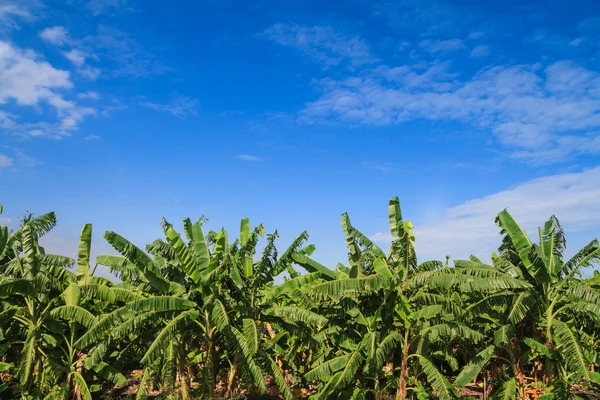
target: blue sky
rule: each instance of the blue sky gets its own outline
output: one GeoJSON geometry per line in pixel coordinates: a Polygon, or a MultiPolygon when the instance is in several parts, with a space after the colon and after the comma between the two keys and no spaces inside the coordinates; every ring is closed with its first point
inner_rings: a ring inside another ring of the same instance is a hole
{"type": "Polygon", "coordinates": [[[45,241],[52,250],[72,255],[80,226],[89,221],[95,225],[95,252],[109,251],[100,234],[110,228],[142,245],[161,235],[160,217],[177,223],[185,217],[209,216],[209,227],[236,230],[243,216],[279,231],[281,247],[306,228],[317,247],[315,258],[329,265],[345,259],[344,241],[338,221],[340,213],[348,211],[355,226],[383,244],[388,243],[386,205],[390,196],[400,196],[405,216],[414,222],[421,258],[488,256],[499,244],[493,216],[507,206],[533,236],[536,227],[554,212],[566,227],[574,249],[600,234],[600,6],[591,1],[317,1],[179,1],[92,0],[86,1],[0,1],[0,198],[6,209],[1,221],[14,226],[23,212],[57,211],[60,226],[45,241]]]}

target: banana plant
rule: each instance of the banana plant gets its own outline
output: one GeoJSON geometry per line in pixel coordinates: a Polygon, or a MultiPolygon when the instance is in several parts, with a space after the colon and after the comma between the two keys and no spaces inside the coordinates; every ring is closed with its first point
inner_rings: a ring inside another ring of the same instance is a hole
{"type": "Polygon", "coordinates": [[[502,244],[497,255],[492,255],[493,265],[486,265],[477,260],[457,262],[466,271],[480,271],[486,278],[466,283],[474,296],[466,311],[480,322],[487,324],[496,332],[488,344],[465,368],[455,383],[462,386],[474,379],[487,363],[507,363],[511,372],[498,386],[496,396],[507,399],[526,398],[528,391],[544,393],[548,399],[555,395],[559,398],[568,392],[572,383],[594,384],[600,376],[595,372],[589,370],[590,362],[586,354],[592,354],[593,349],[583,339],[595,334],[600,327],[600,293],[593,288],[593,281],[582,279],[580,273],[582,269],[596,264],[600,258],[600,246],[597,240],[592,241],[566,262],[563,257],[566,246],[564,232],[554,215],[538,230],[539,242],[534,244],[509,213],[505,210],[498,214],[497,221],[503,235],[502,244]],[[526,370],[526,365],[540,365],[531,375],[526,370]],[[533,389],[529,378],[538,383],[533,389]]]}
{"type": "Polygon", "coordinates": [[[403,220],[398,199],[391,198],[388,209],[391,234],[394,239],[387,254],[352,225],[347,214],[342,215],[341,222],[346,238],[350,268],[338,264],[338,270],[330,275],[314,261],[301,257],[296,257],[296,261],[308,270],[321,274],[321,278],[326,281],[311,287],[317,297],[335,304],[334,310],[345,312],[351,321],[342,331],[332,336],[331,344],[335,349],[330,358],[321,360],[305,375],[308,380],[315,379],[324,383],[320,392],[316,397],[320,399],[331,398],[344,389],[348,391],[347,395],[352,398],[364,398],[369,392],[377,399],[381,399],[386,391],[395,388],[397,400],[407,398],[408,394],[407,384],[410,380],[414,385],[413,391],[425,390],[420,377],[424,378],[438,398],[447,399],[459,395],[438,367],[440,360],[433,360],[427,350],[435,347],[441,359],[452,357],[444,343],[458,339],[480,341],[484,336],[462,323],[458,318],[460,308],[453,300],[450,294],[440,290],[428,292],[422,290],[418,283],[424,276],[446,267],[439,261],[417,262],[411,223],[403,220]]]}
{"type": "Polygon", "coordinates": [[[43,374],[44,350],[54,346],[54,340],[50,312],[57,302],[60,294],[66,286],[72,274],[67,268],[73,263],[69,258],[45,253],[38,241],[39,236],[45,234],[54,226],[56,221],[53,212],[36,218],[29,215],[24,218],[21,227],[11,234],[6,234],[7,230],[2,228],[3,248],[0,255],[2,276],[0,280],[0,297],[6,301],[2,314],[2,322],[5,327],[5,337],[10,330],[15,333],[14,337],[22,343],[20,359],[17,363],[16,374],[19,380],[19,390],[25,395],[32,391],[39,392],[45,383],[41,379],[43,374]]]}
{"type": "Polygon", "coordinates": [[[104,237],[122,256],[98,256],[98,262],[118,272],[126,284],[143,289],[145,296],[109,313],[95,324],[76,343],[77,347],[85,348],[108,339],[118,340],[155,328],[157,333],[141,360],[142,366],[155,369],[161,363],[166,366],[164,378],[172,387],[178,375],[182,397],[190,398],[186,369],[189,355],[201,364],[209,397],[214,398],[219,363],[226,361],[229,366],[228,382],[233,382],[239,373],[244,382],[262,393],[266,390],[265,374],[273,376],[277,385],[286,398],[291,398],[291,394],[274,356],[261,344],[268,325],[270,329],[290,323],[325,324],[326,319],[299,307],[273,307],[261,302],[264,297],[262,293],[272,282],[274,277],[285,271],[291,271],[291,258],[306,237],[304,232],[279,259],[274,244],[276,234],[269,236],[262,257],[256,263],[253,259],[259,239],[265,233],[261,224],[251,232],[248,219],[241,222],[240,239],[230,243],[226,231],[203,233],[202,218],[193,225],[188,218],[183,222],[187,243],[169,222],[163,220],[162,225],[166,241],[158,240],[148,247],[149,255],[114,232],[107,232],[104,237]]]}

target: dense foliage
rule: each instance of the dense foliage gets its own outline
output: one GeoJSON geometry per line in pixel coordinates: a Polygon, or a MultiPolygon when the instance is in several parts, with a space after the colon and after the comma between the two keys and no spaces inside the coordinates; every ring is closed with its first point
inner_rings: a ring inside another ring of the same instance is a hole
{"type": "Polygon", "coordinates": [[[26,215],[17,231],[0,226],[0,398],[44,399],[157,398],[205,399],[253,397],[266,393],[286,399],[309,397],[313,399],[447,399],[458,398],[539,399],[600,398],[600,373],[594,371],[600,362],[600,274],[582,273],[582,269],[598,266],[600,243],[595,239],[566,261],[564,232],[554,215],[541,227],[535,244],[505,209],[496,219],[502,241],[489,266],[473,256],[468,260],[417,261],[411,223],[403,219],[397,198],[389,202],[389,224],[393,240],[387,253],[352,225],[346,213],[340,218],[348,249],[348,262],[329,269],[310,258],[315,246],[303,244],[309,236],[304,231],[281,253],[276,246],[277,232],[267,234],[262,224],[252,228],[248,219],[242,220],[238,239],[231,240],[225,230],[204,232],[205,219],[183,221],[183,237],[167,220],[162,222],[164,237],[141,249],[115,232],[105,232],[104,238],[120,255],[99,255],[94,263],[109,267],[119,283],[94,275],[90,262],[92,225],[83,226],[76,259],[45,253],[38,240],[56,225],[55,214],[26,215]]]}

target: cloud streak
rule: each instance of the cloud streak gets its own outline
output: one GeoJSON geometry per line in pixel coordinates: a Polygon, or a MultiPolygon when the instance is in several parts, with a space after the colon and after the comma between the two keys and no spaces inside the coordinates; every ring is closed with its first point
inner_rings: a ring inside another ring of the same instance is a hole
{"type": "Polygon", "coordinates": [[[349,36],[338,31],[331,26],[327,25],[323,26],[305,26],[293,24],[285,24],[279,23],[264,31],[261,36],[266,38],[280,45],[293,47],[312,58],[322,63],[326,68],[339,65],[343,63],[347,63],[354,67],[373,63],[378,60],[371,55],[368,45],[362,39],[357,36],[349,36]]]}
{"type": "Polygon", "coordinates": [[[485,68],[468,80],[459,81],[447,68],[447,64],[433,63],[390,67],[386,65],[365,69],[355,76],[339,79],[325,78],[319,81],[317,88],[321,93],[317,100],[307,103],[298,115],[299,122],[308,124],[323,123],[339,123],[353,125],[381,126],[399,124],[414,120],[443,121],[453,120],[463,122],[492,133],[495,139],[509,151],[509,157],[534,164],[543,164],[563,161],[576,154],[600,154],[600,148],[600,73],[586,69],[570,61],[559,61],[544,67],[538,64],[530,65],[500,66],[485,68]]]}
{"type": "Polygon", "coordinates": [[[246,161],[250,161],[255,162],[263,160],[260,157],[246,154],[242,154],[237,156],[238,159],[246,161]]]}
{"type": "Polygon", "coordinates": [[[198,115],[196,110],[200,103],[197,99],[191,97],[185,96],[178,96],[169,103],[161,103],[145,101],[140,102],[140,105],[146,107],[153,109],[157,111],[165,112],[174,116],[182,118],[191,115],[198,115]]]}

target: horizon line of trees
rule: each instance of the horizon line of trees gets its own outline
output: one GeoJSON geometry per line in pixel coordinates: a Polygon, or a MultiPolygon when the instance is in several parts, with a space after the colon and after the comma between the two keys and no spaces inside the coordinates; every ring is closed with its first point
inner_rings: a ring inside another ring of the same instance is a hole
{"type": "Polygon", "coordinates": [[[348,261],[329,268],[311,259],[315,246],[306,243],[309,234],[303,231],[282,252],[276,247],[277,231],[268,234],[263,225],[251,226],[249,219],[242,219],[238,238],[230,238],[226,229],[205,231],[206,218],[183,220],[183,236],[164,218],[161,224],[165,236],[141,248],[111,230],[103,236],[119,255],[99,255],[91,265],[92,224],[86,224],[81,231],[76,259],[45,252],[38,240],[56,225],[55,213],[25,216],[18,230],[0,226],[0,398],[87,400],[106,398],[220,399],[253,398],[266,394],[285,399],[447,399],[462,398],[505,399],[600,399],[600,285],[598,270],[586,279],[581,270],[599,266],[600,244],[596,239],[565,260],[566,237],[557,217],[551,216],[533,241],[505,209],[495,219],[501,235],[500,246],[487,265],[472,255],[469,260],[418,261],[412,223],[403,218],[397,197],[390,200],[388,207],[390,230],[393,240],[387,253],[352,225],[346,212],[340,217],[348,252],[348,261]],[[117,283],[93,274],[96,265],[105,265],[121,281],[117,283]],[[283,275],[282,284],[273,280],[283,275]]]}

